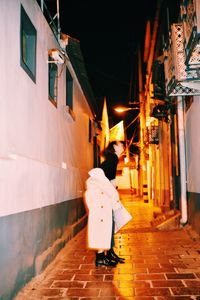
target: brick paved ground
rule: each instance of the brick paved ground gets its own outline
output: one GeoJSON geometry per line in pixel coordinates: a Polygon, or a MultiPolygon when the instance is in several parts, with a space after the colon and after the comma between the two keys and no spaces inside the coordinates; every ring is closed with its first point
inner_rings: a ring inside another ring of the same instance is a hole
{"type": "Polygon", "coordinates": [[[18,295],[14,300],[29,300],[33,299],[50,300],[66,300],[71,299],[78,300],[82,299],[87,300],[126,300],[173,300],[171,299],[184,300],[193,299],[200,300],[200,239],[188,227],[166,231],[160,231],[149,226],[153,216],[152,206],[133,196],[128,195],[124,195],[122,199],[125,205],[133,216],[133,220],[120,231],[116,236],[116,251],[122,256],[126,258],[126,264],[118,264],[116,268],[106,267],[102,267],[96,268],[94,264],[94,252],[87,249],[86,241],[85,237],[86,233],[85,229],[81,232],[63,248],[54,261],[43,273],[33,279],[18,295]]]}

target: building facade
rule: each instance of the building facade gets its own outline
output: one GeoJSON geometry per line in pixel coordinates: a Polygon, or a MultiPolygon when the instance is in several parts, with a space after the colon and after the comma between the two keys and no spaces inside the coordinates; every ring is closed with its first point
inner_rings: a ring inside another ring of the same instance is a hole
{"type": "Polygon", "coordinates": [[[141,99],[143,114],[143,125],[141,129],[144,134],[142,138],[145,168],[146,175],[148,186],[148,199],[155,205],[168,210],[173,209],[180,210],[181,216],[180,221],[182,225],[189,223],[200,234],[200,208],[199,171],[200,159],[198,154],[200,140],[198,136],[199,114],[200,81],[199,70],[200,55],[199,51],[200,23],[200,8],[198,0],[180,1],[179,5],[175,7],[175,2],[170,11],[169,3],[164,0],[158,2],[156,16],[151,31],[147,31],[145,54],[146,60],[146,78],[141,99]]]}
{"type": "Polygon", "coordinates": [[[65,35],[63,40],[50,27],[39,4],[34,0],[2,0],[0,4],[0,25],[1,49],[0,62],[2,74],[1,78],[0,143],[0,250],[0,299],[12,299],[19,289],[34,276],[42,271],[55,256],[62,247],[85,226],[87,218],[83,200],[84,186],[88,170],[95,166],[96,140],[95,132],[96,124],[95,101],[85,71],[80,49],[79,41],[65,35]]]}

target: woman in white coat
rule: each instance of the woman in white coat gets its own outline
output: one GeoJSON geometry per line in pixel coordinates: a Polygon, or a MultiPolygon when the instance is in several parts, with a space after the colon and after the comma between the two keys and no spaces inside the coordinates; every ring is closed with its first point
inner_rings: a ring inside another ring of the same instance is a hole
{"type": "Polygon", "coordinates": [[[119,261],[112,256],[104,253],[108,249],[108,254],[112,246],[113,216],[113,212],[117,219],[116,221],[118,226],[116,226],[115,231],[119,230],[122,226],[126,224],[132,217],[123,206],[119,198],[119,194],[118,192],[109,179],[105,176],[105,172],[100,168],[95,168],[88,172],[90,176],[86,183],[86,187],[85,198],[87,206],[89,211],[88,216],[88,247],[96,250],[96,266],[104,265],[109,266],[115,266],[119,261]]]}
{"type": "MultiPolygon", "coordinates": [[[[119,161],[119,157],[124,153],[124,143],[119,141],[113,141],[108,144],[108,145],[104,151],[103,150],[102,156],[104,157],[104,161],[101,163],[100,168],[104,170],[105,175],[110,181],[116,189],[116,178],[117,166],[119,161]]],[[[117,255],[114,250],[115,244],[114,235],[116,227],[115,223],[114,216],[112,216],[112,222],[113,220],[112,229],[111,247],[107,252],[107,257],[117,262],[118,263],[125,263],[125,259],[117,255]]]]}

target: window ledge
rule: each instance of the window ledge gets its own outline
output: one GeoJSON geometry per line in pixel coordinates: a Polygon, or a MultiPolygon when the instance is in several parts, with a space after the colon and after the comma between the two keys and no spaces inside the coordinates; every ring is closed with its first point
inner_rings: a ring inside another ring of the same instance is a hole
{"type": "Polygon", "coordinates": [[[72,120],[75,121],[75,117],[76,119],[75,114],[72,109],[68,106],[64,106],[64,111],[66,116],[72,120]]]}

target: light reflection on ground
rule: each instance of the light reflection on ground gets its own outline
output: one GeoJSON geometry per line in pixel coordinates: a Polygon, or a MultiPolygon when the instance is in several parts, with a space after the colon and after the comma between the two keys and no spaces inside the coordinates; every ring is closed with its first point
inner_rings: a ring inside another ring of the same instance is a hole
{"type": "MultiPolygon", "coordinates": [[[[115,245],[119,255],[126,258],[126,264],[118,264],[116,268],[113,271],[113,279],[112,283],[117,289],[117,294],[126,299],[131,299],[134,295],[134,289],[137,285],[134,274],[138,273],[146,273],[146,268],[142,268],[139,264],[143,265],[142,253],[138,238],[133,240],[131,233],[135,232],[135,236],[137,236],[137,232],[143,232],[151,230],[151,222],[153,219],[153,207],[151,203],[144,203],[142,198],[134,195],[121,193],[120,196],[122,202],[127,209],[131,214],[133,218],[130,222],[121,229],[120,232],[115,235],[115,245]]],[[[143,283],[143,288],[149,288],[151,284],[147,281],[143,283]]]]}

